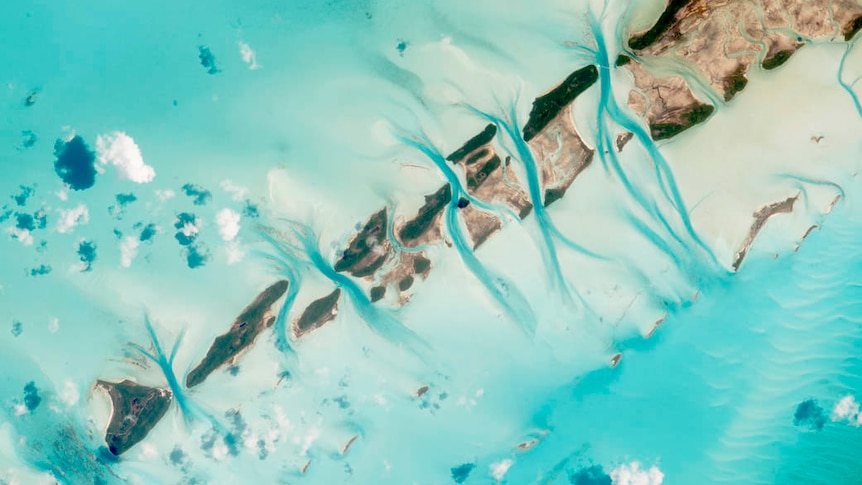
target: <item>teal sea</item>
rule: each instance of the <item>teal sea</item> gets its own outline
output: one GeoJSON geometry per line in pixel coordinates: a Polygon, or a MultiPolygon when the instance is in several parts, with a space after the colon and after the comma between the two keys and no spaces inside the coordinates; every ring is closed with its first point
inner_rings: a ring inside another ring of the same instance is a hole
{"type": "Polygon", "coordinates": [[[798,39],[803,48],[778,70],[749,72],[747,87],[731,102],[724,102],[687,68],[655,58],[646,67],[690,79],[697,95],[717,105],[711,119],[669,140],[656,141],[628,99],[635,81],[616,61],[630,34],[649,27],[666,7],[660,0],[474,0],[215,0],[209,3],[15,0],[0,3],[0,463],[0,484],[595,484],[862,484],[862,242],[862,110],[853,80],[862,74],[862,54],[852,41],[798,39]],[[337,269],[336,262],[372,213],[387,209],[389,237],[443,185],[453,195],[441,207],[440,238],[399,252],[428,256],[432,270],[377,302],[369,296],[369,282],[337,269]],[[570,120],[594,155],[560,201],[543,204],[539,184],[545,175],[521,132],[537,98],[581,68],[597,66],[596,81],[572,103],[570,120]],[[467,178],[446,157],[491,123],[509,177],[523,184],[533,212],[522,218],[503,203],[472,197],[467,178]],[[171,392],[167,411],[130,450],[118,454],[104,439],[118,408],[98,382],[125,380],[171,392]],[[251,345],[197,386],[188,385],[188,375],[247,305],[277,280],[288,280],[269,324],[251,345]],[[340,299],[332,320],[299,339],[294,330],[305,308],[337,289],[340,299]],[[501,216],[501,229],[477,249],[461,211],[468,204],[501,216]],[[759,208],[795,196],[793,210],[768,219],[737,270],[732,265],[759,208]],[[614,148],[624,133],[632,134],[625,149],[614,148]]]}

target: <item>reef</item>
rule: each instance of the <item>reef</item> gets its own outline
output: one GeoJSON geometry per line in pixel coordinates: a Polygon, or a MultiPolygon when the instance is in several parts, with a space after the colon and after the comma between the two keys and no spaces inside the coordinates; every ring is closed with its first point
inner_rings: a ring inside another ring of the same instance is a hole
{"type": "Polygon", "coordinates": [[[341,289],[337,288],[328,295],[313,301],[304,311],[300,317],[292,324],[292,332],[295,339],[298,339],[310,333],[326,324],[334,319],[337,314],[338,309],[337,305],[341,294],[341,289]]]}
{"type": "Polygon", "coordinates": [[[285,280],[281,280],[268,287],[249,305],[242,311],[232,324],[228,332],[216,338],[201,362],[188,373],[186,380],[186,387],[190,388],[200,384],[213,372],[226,364],[235,362],[239,354],[253,345],[258,335],[264,330],[274,324],[276,318],[272,308],[276,301],[284,295],[288,288],[289,282],[285,280]]]}
{"type": "Polygon", "coordinates": [[[141,385],[129,380],[125,380],[115,383],[102,380],[98,380],[97,385],[108,393],[112,403],[112,412],[105,436],[105,441],[111,454],[119,456],[145,438],[150,431],[165,415],[171,403],[172,395],[169,390],[141,385]]]}

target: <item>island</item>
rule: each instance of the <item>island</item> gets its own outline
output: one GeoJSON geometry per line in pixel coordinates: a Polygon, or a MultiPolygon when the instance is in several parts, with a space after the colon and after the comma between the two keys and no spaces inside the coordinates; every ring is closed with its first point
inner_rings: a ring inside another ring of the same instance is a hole
{"type": "Polygon", "coordinates": [[[119,456],[145,438],[150,431],[163,417],[169,408],[172,398],[172,393],[168,389],[144,386],[127,379],[120,382],[112,382],[101,380],[97,380],[97,387],[106,391],[111,399],[112,407],[111,417],[105,435],[105,441],[110,452],[114,455],[119,456]]]}
{"type": "Polygon", "coordinates": [[[187,374],[186,387],[190,388],[200,384],[213,372],[220,367],[233,362],[237,359],[238,355],[253,345],[258,335],[264,330],[272,326],[276,319],[272,307],[287,291],[290,282],[282,280],[273,284],[263,291],[251,304],[247,306],[233,322],[228,332],[216,338],[201,362],[187,374]]]}

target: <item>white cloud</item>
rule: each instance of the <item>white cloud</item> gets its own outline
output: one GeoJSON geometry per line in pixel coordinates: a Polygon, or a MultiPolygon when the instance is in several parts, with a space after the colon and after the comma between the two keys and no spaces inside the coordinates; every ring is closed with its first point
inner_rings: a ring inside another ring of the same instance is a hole
{"type": "Polygon", "coordinates": [[[862,426],[862,414],[860,414],[860,405],[851,394],[841,399],[834,407],[831,416],[832,421],[837,422],[846,422],[851,425],[857,427],[862,426]]]}
{"type": "Polygon", "coordinates": [[[59,319],[55,317],[52,317],[49,322],[48,327],[49,332],[53,334],[54,333],[56,333],[59,329],[59,319]]]}
{"type": "Polygon", "coordinates": [[[240,40],[238,43],[240,50],[240,54],[244,62],[249,65],[249,69],[253,70],[258,69],[263,66],[257,64],[255,51],[246,43],[240,40]]]}
{"type": "Polygon", "coordinates": [[[62,401],[69,407],[75,406],[79,400],[80,394],[75,385],[71,380],[66,380],[64,384],[64,389],[62,393],[62,401]]]}
{"type": "Polygon", "coordinates": [[[224,241],[232,241],[237,235],[240,229],[239,223],[240,219],[240,214],[230,209],[226,208],[218,212],[216,216],[216,221],[218,225],[218,231],[224,241]]]}
{"type": "Polygon", "coordinates": [[[60,209],[60,217],[57,226],[57,231],[61,233],[67,233],[72,231],[78,224],[85,224],[89,222],[89,214],[87,206],[83,204],[80,204],[76,207],[68,210],[60,209]]]}
{"type": "Polygon", "coordinates": [[[152,458],[158,456],[158,448],[150,443],[142,443],[140,446],[140,458],[145,459],[152,458]]]}
{"type": "Polygon", "coordinates": [[[216,461],[220,461],[224,459],[228,455],[229,451],[228,447],[221,440],[217,440],[214,444],[211,452],[213,457],[216,461]]]}
{"type": "Polygon", "coordinates": [[[121,265],[126,268],[130,267],[132,262],[137,254],[137,249],[140,244],[139,237],[127,236],[120,242],[121,258],[121,265]]]}
{"type": "Polygon", "coordinates": [[[98,135],[96,142],[96,149],[100,163],[114,165],[117,169],[120,177],[137,183],[149,183],[155,178],[155,171],[152,167],[145,164],[139,147],[132,138],[123,132],[114,132],[106,135],[98,135]]]}
{"type": "Polygon", "coordinates": [[[33,238],[29,230],[13,227],[8,230],[13,238],[18,240],[25,246],[31,246],[33,243],[33,238]]]}
{"type": "Polygon", "coordinates": [[[316,427],[312,427],[309,431],[307,435],[302,438],[302,444],[300,452],[300,456],[307,456],[308,451],[312,445],[320,436],[320,430],[316,427]]]}
{"type": "Polygon", "coordinates": [[[505,459],[498,462],[492,463],[490,466],[490,472],[493,479],[498,482],[502,481],[504,477],[513,464],[513,460],[509,459],[505,459]]]}
{"type": "Polygon", "coordinates": [[[232,180],[226,179],[221,182],[221,186],[223,190],[231,194],[234,201],[242,201],[245,197],[248,190],[246,187],[240,186],[234,183],[232,180]]]}
{"type": "Polygon", "coordinates": [[[186,222],[180,230],[185,237],[192,237],[199,233],[199,219],[195,218],[193,222],[186,222]]]}
{"type": "Polygon", "coordinates": [[[170,189],[156,189],[155,193],[158,199],[163,202],[169,200],[175,196],[175,192],[170,189]]]}
{"type": "Polygon", "coordinates": [[[613,485],[658,485],[662,484],[665,475],[655,465],[646,470],[641,470],[639,462],[635,461],[629,464],[623,464],[611,471],[610,474],[613,485]]]}
{"type": "Polygon", "coordinates": [[[227,263],[230,265],[241,262],[245,255],[245,251],[239,246],[238,241],[234,240],[227,244],[227,263]]]}

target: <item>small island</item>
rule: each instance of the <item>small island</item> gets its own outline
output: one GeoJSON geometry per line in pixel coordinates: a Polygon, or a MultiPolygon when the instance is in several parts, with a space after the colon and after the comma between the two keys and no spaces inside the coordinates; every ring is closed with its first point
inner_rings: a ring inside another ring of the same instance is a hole
{"type": "Polygon", "coordinates": [[[255,340],[260,333],[274,324],[275,318],[272,308],[276,301],[284,295],[288,288],[289,282],[285,280],[281,280],[266,289],[235,319],[228,332],[216,338],[202,361],[193,369],[189,373],[186,379],[186,387],[190,388],[200,384],[214,371],[225,364],[232,363],[241,352],[252,346],[255,340]]]}
{"type": "Polygon", "coordinates": [[[165,415],[170,405],[172,398],[171,392],[166,389],[144,386],[127,379],[117,383],[101,380],[96,381],[97,386],[107,392],[112,402],[112,409],[111,418],[106,431],[105,440],[109,451],[114,455],[119,456],[145,438],[150,431],[165,415]]]}
{"type": "Polygon", "coordinates": [[[297,321],[295,321],[292,327],[292,331],[294,338],[298,339],[332,321],[337,314],[337,306],[341,293],[341,288],[336,288],[333,292],[328,295],[313,301],[305,310],[297,321]]]}

